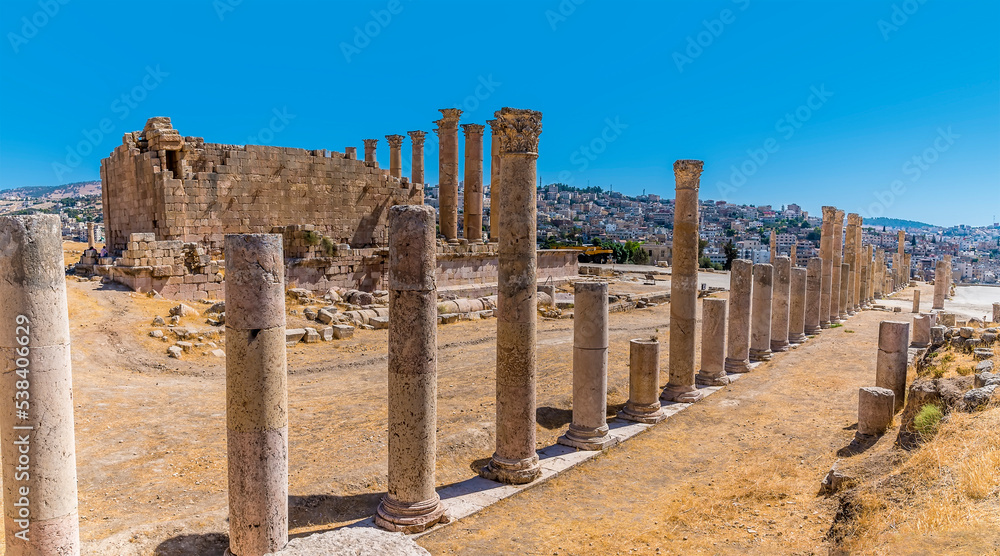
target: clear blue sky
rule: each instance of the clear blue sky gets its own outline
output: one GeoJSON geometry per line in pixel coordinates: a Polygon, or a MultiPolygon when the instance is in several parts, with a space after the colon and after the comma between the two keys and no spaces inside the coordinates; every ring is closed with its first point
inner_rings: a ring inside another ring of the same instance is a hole
{"type": "MultiPolygon", "coordinates": [[[[465,107],[462,122],[483,123],[502,105],[536,109],[544,113],[538,168],[543,181],[598,185],[633,194],[645,191],[673,197],[672,161],[682,157],[705,160],[701,197],[743,203],[780,205],[795,202],[814,214],[826,203],[854,212],[951,224],[985,225],[1000,215],[1000,2],[961,0],[880,0],[790,1],[740,0],[630,2],[589,0],[481,1],[389,0],[340,2],[176,1],[166,3],[65,0],[3,1],[0,7],[2,97],[0,101],[0,188],[99,179],[99,163],[129,131],[141,129],[148,116],[170,116],[179,132],[222,143],[251,143],[342,150],[368,137],[380,137],[379,160],[388,164],[387,134],[433,129],[438,107],[465,107]]],[[[427,182],[437,183],[436,143],[427,141],[427,182]]],[[[409,141],[404,144],[404,175],[409,174],[409,141]]]]}

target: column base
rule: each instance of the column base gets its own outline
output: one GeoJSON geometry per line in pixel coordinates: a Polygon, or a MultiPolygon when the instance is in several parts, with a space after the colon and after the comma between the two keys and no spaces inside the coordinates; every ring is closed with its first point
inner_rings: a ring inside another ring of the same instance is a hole
{"type": "Polygon", "coordinates": [[[383,496],[376,513],[375,518],[376,525],[389,531],[412,534],[421,532],[438,523],[446,523],[450,520],[446,515],[439,497],[435,494],[434,498],[416,503],[405,503],[393,500],[387,495],[383,496]]]}
{"type": "Polygon", "coordinates": [[[538,456],[534,454],[528,458],[517,460],[502,458],[495,453],[489,463],[480,470],[480,476],[486,479],[508,484],[526,484],[532,482],[541,475],[541,471],[538,456]]]}
{"type": "Polygon", "coordinates": [[[819,325],[821,329],[826,329],[830,328],[831,322],[829,321],[820,321],[820,325],[819,325]]]}
{"type": "Polygon", "coordinates": [[[804,343],[807,339],[806,334],[802,333],[795,334],[791,334],[789,337],[789,344],[800,344],[804,343]]]}
{"type": "Polygon", "coordinates": [[[616,416],[621,419],[646,424],[654,424],[664,420],[666,416],[658,400],[653,404],[634,404],[627,402],[625,406],[616,416]]]}
{"type": "Polygon", "coordinates": [[[770,344],[770,348],[772,352],[784,352],[788,350],[788,343],[787,339],[782,341],[772,341],[770,344]]]}
{"type": "Polygon", "coordinates": [[[751,361],[767,361],[771,360],[771,356],[772,354],[770,349],[761,350],[757,349],[751,348],[749,354],[751,361]]]}
{"type": "Polygon", "coordinates": [[[724,367],[727,374],[742,373],[746,373],[750,371],[749,360],[747,359],[738,360],[726,357],[724,364],[724,367]]]}
{"type": "Polygon", "coordinates": [[[705,394],[697,389],[694,385],[687,386],[685,385],[672,385],[668,384],[661,394],[661,399],[679,403],[693,403],[703,398],[705,394]]]}
{"type": "Polygon", "coordinates": [[[910,347],[917,348],[924,348],[928,347],[929,343],[925,343],[911,342],[910,347]]]}
{"type": "Polygon", "coordinates": [[[447,243],[451,245],[459,245],[461,242],[457,238],[455,239],[451,239],[447,240],[447,243]]]}
{"type": "Polygon", "coordinates": [[[808,335],[815,335],[820,333],[821,329],[821,327],[817,325],[818,326],[812,327],[814,326],[806,326],[804,330],[805,334],[808,335]]]}
{"type": "Polygon", "coordinates": [[[606,424],[598,429],[590,429],[576,426],[571,424],[566,434],[562,435],[557,439],[557,443],[583,450],[598,451],[605,449],[618,443],[617,439],[608,435],[609,428],[606,424]]]}
{"type": "Polygon", "coordinates": [[[849,309],[847,313],[849,317],[850,316],[853,316],[857,314],[857,312],[856,310],[852,308],[853,309],[849,309]]]}
{"type": "Polygon", "coordinates": [[[722,386],[730,384],[732,379],[723,371],[718,374],[707,373],[700,369],[696,376],[696,384],[711,386],[722,386]]]}
{"type": "Polygon", "coordinates": [[[839,317],[839,321],[842,322],[846,321],[850,315],[845,311],[845,312],[840,315],[839,317]]]}

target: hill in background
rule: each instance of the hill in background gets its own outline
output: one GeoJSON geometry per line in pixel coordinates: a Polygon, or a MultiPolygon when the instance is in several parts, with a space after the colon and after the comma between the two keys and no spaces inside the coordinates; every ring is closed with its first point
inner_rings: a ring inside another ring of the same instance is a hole
{"type": "Polygon", "coordinates": [[[875,218],[865,219],[863,223],[864,226],[887,226],[891,228],[935,228],[940,226],[938,226],[922,222],[909,220],[883,217],[877,217],[875,218]]]}
{"type": "Polygon", "coordinates": [[[86,182],[78,182],[56,186],[40,186],[24,187],[0,191],[0,200],[20,200],[25,199],[48,200],[58,200],[73,197],[81,197],[101,194],[101,181],[88,181],[86,182]]]}

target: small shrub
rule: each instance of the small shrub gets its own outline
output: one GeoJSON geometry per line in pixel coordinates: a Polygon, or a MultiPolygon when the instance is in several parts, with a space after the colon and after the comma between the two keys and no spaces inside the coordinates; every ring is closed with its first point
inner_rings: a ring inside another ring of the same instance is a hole
{"type": "Polygon", "coordinates": [[[952,353],[948,353],[944,355],[943,355],[941,359],[941,363],[944,364],[949,363],[955,360],[955,355],[952,353]]]}
{"type": "Polygon", "coordinates": [[[333,256],[336,245],[331,238],[327,237],[322,237],[321,243],[324,254],[329,257],[333,256]]]}
{"type": "Polygon", "coordinates": [[[946,371],[945,367],[935,365],[935,366],[930,367],[930,371],[931,375],[935,378],[941,378],[945,375],[946,371]]]}
{"type": "Polygon", "coordinates": [[[853,330],[845,329],[844,333],[855,333],[855,331],[853,330]]]}
{"type": "Polygon", "coordinates": [[[914,427],[924,440],[928,439],[936,433],[939,427],[943,414],[938,406],[931,404],[925,404],[920,410],[914,418],[914,427]]]}
{"type": "Polygon", "coordinates": [[[315,246],[320,244],[323,238],[321,234],[315,231],[306,231],[304,234],[304,238],[307,244],[311,246],[315,246]]]}
{"type": "Polygon", "coordinates": [[[974,368],[970,366],[968,367],[960,367],[956,369],[956,372],[961,376],[966,376],[970,375],[974,372],[974,368]]]}
{"type": "Polygon", "coordinates": [[[836,328],[841,327],[844,325],[841,323],[831,323],[830,326],[830,328],[836,328]]]}

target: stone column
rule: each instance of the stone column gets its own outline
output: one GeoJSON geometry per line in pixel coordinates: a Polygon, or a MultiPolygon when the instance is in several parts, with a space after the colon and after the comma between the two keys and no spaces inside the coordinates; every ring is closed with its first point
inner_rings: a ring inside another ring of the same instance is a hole
{"type": "Polygon", "coordinates": [[[0,384],[3,394],[0,398],[0,431],[6,555],[80,555],[80,549],[69,323],[60,218],[55,215],[0,216],[0,298],[4,312],[0,317],[0,384]]]}
{"type": "Polygon", "coordinates": [[[95,242],[95,237],[94,222],[87,222],[87,229],[88,249],[94,249],[96,241],[95,242]]]}
{"type": "Polygon", "coordinates": [[[364,139],[365,158],[364,162],[377,163],[376,150],[378,139],[364,139]]]}
{"type": "Polygon", "coordinates": [[[833,275],[831,299],[831,322],[840,322],[847,318],[846,312],[842,310],[844,306],[841,302],[840,298],[842,293],[841,282],[842,282],[840,269],[843,262],[844,224],[845,212],[841,210],[837,210],[834,223],[833,248],[833,275]]]}
{"type": "Polygon", "coordinates": [[[751,332],[750,351],[749,355],[752,361],[766,361],[771,359],[770,336],[772,301],[773,266],[769,264],[755,264],[753,268],[753,294],[751,332]]]}
{"type": "Polygon", "coordinates": [[[696,378],[697,384],[716,386],[729,384],[730,380],[726,373],[724,365],[725,357],[726,299],[706,298],[703,299],[701,365],[696,378]]]}
{"type": "Polygon", "coordinates": [[[911,346],[920,348],[925,347],[930,344],[930,331],[932,323],[931,315],[917,315],[913,317],[913,337],[911,342],[911,346]]]}
{"type": "Polygon", "coordinates": [[[466,139],[465,150],[464,224],[464,237],[471,243],[482,243],[483,211],[483,139],[484,125],[478,124],[462,124],[466,139]]]}
{"type": "Polygon", "coordinates": [[[608,284],[599,282],[575,282],[574,287],[574,325],[572,421],[565,435],[559,437],[557,443],[585,450],[601,450],[617,443],[608,433],[609,429],[606,421],[607,399],[608,343],[608,284]]]}
{"type": "Polygon", "coordinates": [[[868,275],[869,270],[867,266],[862,266],[860,275],[861,283],[861,291],[860,296],[861,302],[860,309],[867,308],[868,302],[867,303],[868,283],[869,280],[868,275]]]}
{"type": "Polygon", "coordinates": [[[913,300],[911,313],[919,313],[920,299],[920,290],[916,289],[913,292],[913,300]]]}
{"type": "Polygon", "coordinates": [[[772,229],[770,232],[769,245],[770,248],[769,253],[769,263],[773,265],[778,252],[777,250],[776,235],[776,230],[772,229]]]}
{"type": "Polygon", "coordinates": [[[911,254],[904,254],[904,287],[908,286],[910,282],[910,277],[912,272],[911,263],[911,254]]]}
{"type": "Polygon", "coordinates": [[[894,415],[895,395],[891,389],[876,387],[861,387],[859,391],[859,401],[857,435],[866,436],[875,436],[883,434],[891,424],[894,415]]]}
{"type": "Polygon", "coordinates": [[[875,386],[891,389],[895,395],[895,411],[899,411],[902,407],[905,399],[909,334],[910,325],[906,322],[888,321],[882,321],[879,328],[878,347],[876,366],[876,375],[875,386]]]}
{"type": "Polygon", "coordinates": [[[448,242],[457,243],[458,235],[458,171],[459,161],[458,138],[458,124],[462,111],[458,109],[451,108],[438,110],[442,113],[442,118],[434,122],[439,127],[434,131],[438,134],[439,142],[439,197],[440,227],[441,233],[448,242]]]}
{"type": "Polygon", "coordinates": [[[744,373],[749,371],[749,341],[751,309],[752,263],[742,259],[736,259],[731,263],[730,280],[728,334],[727,356],[725,360],[725,369],[727,373],[744,373]]]}
{"type": "Polygon", "coordinates": [[[944,309],[944,304],[948,285],[947,272],[947,264],[942,260],[935,263],[935,273],[934,290],[932,310],[940,309],[944,309]]]}
{"type": "Polygon", "coordinates": [[[874,249],[872,245],[867,245],[864,262],[867,272],[867,280],[866,284],[867,291],[866,300],[866,304],[870,307],[875,298],[874,295],[874,276],[875,272],[873,256],[874,258],[874,249]]]}
{"type": "Polygon", "coordinates": [[[855,283],[858,270],[857,265],[857,240],[856,230],[860,216],[854,212],[847,215],[847,223],[845,241],[845,255],[844,262],[849,265],[848,281],[846,305],[846,313],[853,316],[856,312],[855,283]]]}
{"type": "Polygon", "coordinates": [[[861,311],[863,299],[861,296],[862,281],[861,276],[864,257],[863,236],[863,219],[860,215],[856,215],[854,232],[855,234],[855,247],[854,280],[853,284],[854,292],[854,308],[855,312],[861,311]]]}
{"type": "Polygon", "coordinates": [[[385,135],[386,138],[390,147],[390,175],[397,178],[402,178],[401,148],[404,137],[403,135],[385,135]]]}
{"type": "Polygon", "coordinates": [[[771,329],[770,338],[770,349],[774,352],[782,352],[787,351],[788,347],[790,308],[790,287],[791,273],[790,258],[779,255],[773,262],[773,283],[771,329]]]}
{"type": "Polygon", "coordinates": [[[425,132],[418,130],[407,132],[411,139],[411,184],[424,183],[424,150],[425,132]]]}
{"type": "Polygon", "coordinates": [[[499,208],[496,195],[500,185],[500,164],[499,160],[500,142],[498,138],[499,130],[497,124],[497,120],[486,120],[491,129],[491,154],[490,177],[490,201],[489,237],[490,241],[495,241],[498,236],[499,232],[494,226],[498,223],[497,215],[499,208]]]}
{"type": "Polygon", "coordinates": [[[835,207],[829,206],[822,206],[822,212],[823,216],[822,220],[820,250],[820,256],[822,260],[822,274],[820,308],[820,326],[828,329],[831,322],[831,303],[833,271],[833,246],[834,222],[837,211],[835,207]]]}
{"type": "Polygon", "coordinates": [[[1000,302],[994,302],[992,305],[992,311],[993,315],[992,320],[993,323],[1000,323],[1000,302]]]}
{"type": "Polygon", "coordinates": [[[818,257],[813,257],[808,260],[807,267],[805,313],[805,319],[804,330],[805,334],[812,335],[818,334],[821,328],[820,321],[821,293],[821,285],[824,261],[818,257]]]}
{"type": "Polygon", "coordinates": [[[669,381],[661,397],[673,402],[694,402],[705,396],[695,387],[695,328],[697,307],[699,222],[698,201],[699,184],[704,162],[695,160],[679,160],[674,163],[676,190],[672,253],[672,270],[670,308],[669,359],[669,381]]]}
{"type": "Polygon", "coordinates": [[[538,111],[505,108],[495,113],[500,131],[502,175],[506,177],[498,192],[499,204],[505,208],[499,215],[497,323],[496,406],[496,452],[480,473],[486,478],[506,483],[519,484],[531,482],[540,475],[539,459],[535,451],[536,437],[535,397],[536,387],[536,304],[537,298],[536,257],[536,165],[542,114],[538,111]]]}
{"type": "Polygon", "coordinates": [[[951,288],[953,281],[952,256],[947,254],[943,256],[943,259],[946,264],[946,281],[945,296],[950,299],[952,297],[951,292],[951,288]]]}
{"type": "Polygon", "coordinates": [[[288,541],[288,473],[287,380],[283,240],[280,234],[227,234],[225,240],[226,280],[226,382],[230,552],[237,556],[259,556],[280,550],[288,541]]]}
{"type": "Polygon", "coordinates": [[[841,290],[839,300],[841,314],[845,320],[848,316],[847,310],[850,274],[850,266],[846,263],[841,263],[841,277],[840,284],[841,290]]]}
{"type": "Polygon", "coordinates": [[[797,266],[797,244],[793,243],[790,248],[790,258],[791,266],[793,267],[797,266]]]}
{"type": "Polygon", "coordinates": [[[895,271],[897,284],[900,288],[904,286],[905,272],[905,230],[898,230],[897,249],[897,255],[894,261],[895,271]]]}
{"type": "Polygon", "coordinates": [[[375,516],[376,525],[391,531],[420,532],[442,520],[445,512],[435,488],[437,369],[437,314],[435,212],[433,207],[421,205],[392,206],[389,215],[389,297],[388,359],[388,487],[375,516]]]}
{"type": "Polygon", "coordinates": [[[884,250],[880,247],[876,247],[873,262],[874,267],[873,282],[873,295],[874,299],[881,299],[883,294],[884,278],[883,280],[884,257],[884,250]]]}
{"type": "Polygon", "coordinates": [[[791,268],[790,292],[789,315],[789,328],[788,339],[789,343],[800,344],[806,340],[805,331],[805,313],[806,303],[807,269],[798,267],[791,268]]]}
{"type": "Polygon", "coordinates": [[[630,340],[630,363],[629,398],[622,411],[618,413],[618,417],[626,420],[650,424],[659,422],[666,418],[659,400],[659,342],[655,338],[630,340]]]}

